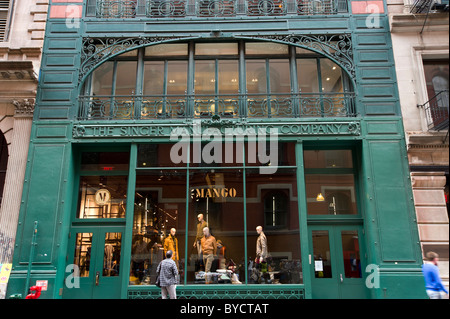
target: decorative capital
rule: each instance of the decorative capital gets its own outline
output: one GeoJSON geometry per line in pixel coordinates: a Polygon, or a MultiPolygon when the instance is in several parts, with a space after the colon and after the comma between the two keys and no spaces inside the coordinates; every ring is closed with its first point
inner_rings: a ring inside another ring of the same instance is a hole
{"type": "Polygon", "coordinates": [[[32,117],[33,115],[35,104],[35,98],[30,98],[32,99],[14,100],[13,99],[12,103],[15,107],[15,116],[18,117],[32,117]]]}

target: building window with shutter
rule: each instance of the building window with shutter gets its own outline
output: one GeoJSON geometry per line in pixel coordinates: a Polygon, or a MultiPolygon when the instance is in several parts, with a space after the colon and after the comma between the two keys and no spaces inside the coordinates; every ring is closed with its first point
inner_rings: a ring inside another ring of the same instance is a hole
{"type": "Polygon", "coordinates": [[[7,41],[8,37],[10,21],[11,14],[13,2],[15,0],[0,0],[0,42],[7,41]]]}

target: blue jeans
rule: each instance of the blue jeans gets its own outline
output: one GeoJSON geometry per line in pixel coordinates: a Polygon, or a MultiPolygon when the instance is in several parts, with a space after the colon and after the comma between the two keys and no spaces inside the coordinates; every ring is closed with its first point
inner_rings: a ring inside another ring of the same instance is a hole
{"type": "Polygon", "coordinates": [[[440,291],[430,290],[427,289],[426,291],[429,298],[432,299],[443,299],[443,292],[440,291]]]}

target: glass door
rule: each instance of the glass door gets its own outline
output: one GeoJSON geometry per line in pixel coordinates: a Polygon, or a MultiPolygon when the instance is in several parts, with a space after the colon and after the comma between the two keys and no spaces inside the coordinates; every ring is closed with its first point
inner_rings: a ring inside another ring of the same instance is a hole
{"type": "Polygon", "coordinates": [[[312,277],[312,296],[316,299],[354,299],[367,298],[367,290],[365,286],[363,271],[366,265],[362,236],[362,226],[333,226],[325,225],[323,226],[309,226],[309,233],[312,245],[310,253],[310,262],[312,277]]]}
{"type": "Polygon", "coordinates": [[[121,276],[121,249],[124,230],[124,226],[99,226],[95,227],[72,227],[70,234],[70,242],[69,253],[67,257],[68,266],[72,266],[73,272],[70,283],[65,285],[63,296],[64,298],[97,299],[113,299],[120,298],[121,276]]]}

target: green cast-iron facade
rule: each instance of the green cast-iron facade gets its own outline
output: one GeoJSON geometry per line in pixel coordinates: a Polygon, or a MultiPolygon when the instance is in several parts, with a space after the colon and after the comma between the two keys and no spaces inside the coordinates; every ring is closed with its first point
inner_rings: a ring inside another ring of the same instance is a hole
{"type": "MultiPolygon", "coordinates": [[[[322,292],[335,289],[333,297],[388,298],[424,298],[421,256],[395,72],[388,20],[383,0],[370,5],[365,1],[238,0],[234,1],[105,1],[101,0],[73,1],[50,3],[23,195],[14,252],[13,268],[9,282],[8,295],[27,293],[27,288],[40,279],[48,282],[41,298],[104,298],[104,292],[95,293],[99,272],[86,275],[89,294],[78,296],[70,278],[77,234],[95,234],[104,228],[121,235],[120,274],[114,288],[119,298],[159,298],[159,289],[153,285],[131,284],[130,260],[134,260],[134,235],[138,185],[145,185],[142,176],[163,175],[160,163],[151,168],[142,158],[143,145],[166,145],[173,142],[170,134],[180,127],[195,135],[195,125],[201,125],[201,130],[216,129],[223,134],[227,128],[269,133],[271,128],[277,130],[279,143],[286,144],[289,159],[279,165],[293,181],[288,188],[291,199],[289,220],[296,225],[284,232],[295,234],[298,256],[300,276],[297,280],[291,270],[289,280],[276,285],[278,272],[263,284],[252,282],[247,261],[253,254],[249,249],[254,246],[250,207],[252,200],[251,167],[245,162],[236,166],[242,180],[243,222],[229,236],[243,236],[243,266],[239,285],[201,285],[190,282],[188,253],[191,249],[191,218],[195,219],[190,188],[199,167],[187,164],[181,168],[181,205],[185,214],[179,235],[181,258],[180,269],[185,269],[177,289],[180,298],[313,298],[322,292]],[[336,205],[325,215],[311,213],[313,204],[308,192],[310,180],[315,176],[331,174],[333,168],[308,167],[308,152],[341,149],[351,152],[352,166],[343,166],[337,175],[354,177],[351,194],[358,213],[336,213],[336,205]],[[360,272],[358,288],[341,286],[350,279],[333,271],[329,279],[315,262],[314,238],[324,230],[329,234],[331,249],[343,254],[337,244],[348,229],[357,232],[359,240],[360,272]],[[82,182],[98,176],[112,178],[125,175],[124,214],[116,218],[80,219],[78,215],[82,182]],[[104,169],[87,174],[83,169],[83,152],[115,152],[128,154],[127,165],[119,171],[104,169]],[[182,93],[170,94],[171,74],[171,51],[165,51],[156,58],[146,58],[152,47],[169,48],[168,44],[181,45],[187,54],[172,59],[186,68],[186,85],[182,93]],[[205,62],[198,62],[199,44],[230,45],[236,53],[201,57],[211,65],[211,92],[199,93],[197,72],[205,62]],[[276,91],[274,84],[283,81],[271,75],[277,68],[270,64],[279,57],[279,53],[268,54],[273,46],[283,48],[289,89],[276,91]],[[306,92],[300,88],[303,53],[313,64],[319,81],[316,91],[306,92]],[[113,87],[119,88],[120,61],[134,61],[133,81],[130,93],[115,94],[113,87]],[[92,94],[97,70],[109,66],[113,75],[107,94],[92,94]],[[160,65],[161,93],[146,91],[146,66],[160,65]],[[323,70],[326,62],[342,71],[342,88],[336,91],[325,89],[329,78],[323,70]],[[258,63],[265,71],[265,87],[256,93],[250,89],[252,63],[258,63]],[[228,65],[235,69],[235,92],[221,93],[219,83],[228,65]],[[251,55],[252,44],[262,44],[263,50],[251,55]]],[[[270,248],[270,234],[276,235],[280,227],[273,218],[268,235],[270,248]]],[[[226,168],[213,165],[212,171],[220,169],[227,180],[226,168]]]]}

